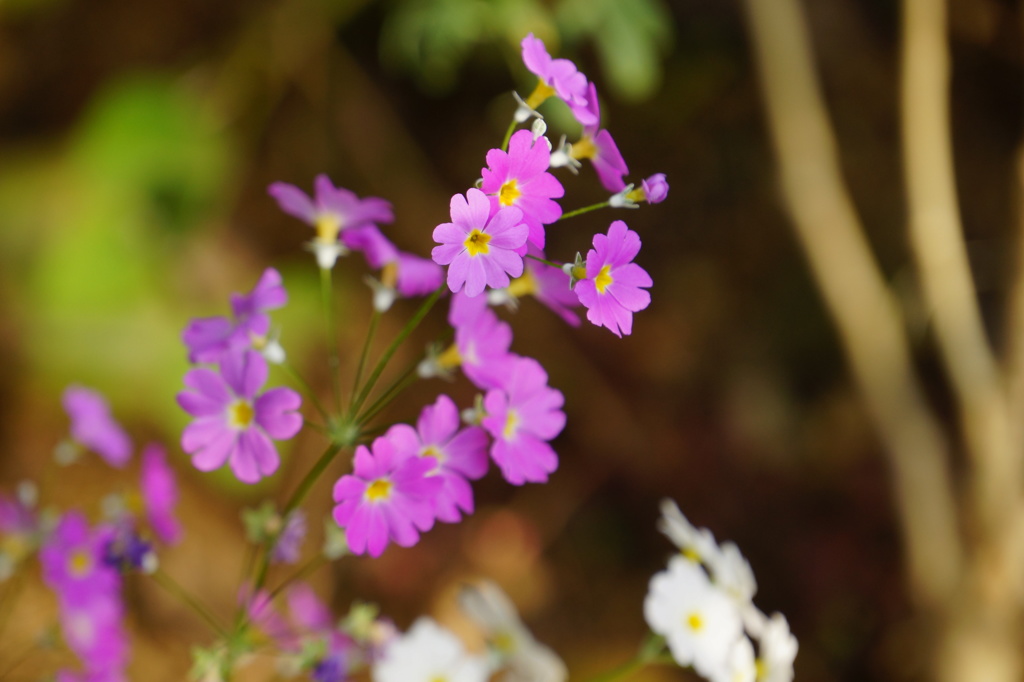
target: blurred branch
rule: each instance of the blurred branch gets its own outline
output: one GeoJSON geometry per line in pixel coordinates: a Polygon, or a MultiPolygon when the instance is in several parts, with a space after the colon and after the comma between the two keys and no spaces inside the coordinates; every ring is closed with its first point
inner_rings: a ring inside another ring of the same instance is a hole
{"type": "Polygon", "coordinates": [[[897,308],[872,255],[840,173],[835,143],[812,67],[812,57],[806,28],[796,0],[746,0],[756,57],[782,176],[782,187],[800,241],[837,330],[853,374],[890,457],[896,499],[903,528],[911,593],[919,604],[935,607],[942,605],[959,583],[962,552],[957,529],[955,501],[948,462],[948,443],[930,409],[912,369],[910,349],[897,308]]]}

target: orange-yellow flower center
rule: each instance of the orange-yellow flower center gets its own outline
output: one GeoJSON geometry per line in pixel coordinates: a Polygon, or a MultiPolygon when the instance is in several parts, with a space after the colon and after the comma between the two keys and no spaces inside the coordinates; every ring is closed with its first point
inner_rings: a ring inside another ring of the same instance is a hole
{"type": "Polygon", "coordinates": [[[464,245],[468,251],[470,256],[476,256],[481,254],[485,255],[489,253],[489,248],[488,244],[492,237],[476,228],[474,228],[464,241],[464,245]]]}
{"type": "Polygon", "coordinates": [[[443,464],[444,455],[439,448],[433,445],[429,445],[421,450],[420,456],[433,458],[439,466],[442,462],[443,464]]]}
{"type": "Polygon", "coordinates": [[[70,574],[77,578],[81,578],[85,576],[91,571],[93,564],[92,556],[85,549],[81,549],[74,552],[69,559],[68,566],[70,574]]]}
{"type": "Polygon", "coordinates": [[[703,618],[697,613],[691,613],[686,620],[686,625],[695,632],[699,632],[704,626],[703,618]]]}
{"type": "Polygon", "coordinates": [[[604,294],[608,286],[610,286],[614,281],[610,274],[610,265],[603,266],[594,280],[595,287],[600,294],[604,294]]]}
{"type": "Polygon", "coordinates": [[[327,244],[332,244],[337,242],[341,226],[341,222],[337,216],[326,214],[318,217],[314,226],[317,234],[317,241],[327,244]]]}
{"type": "Polygon", "coordinates": [[[493,646],[500,652],[507,655],[515,652],[516,645],[516,641],[512,634],[506,631],[500,631],[495,634],[492,639],[493,646]]]}
{"type": "Polygon", "coordinates": [[[390,494],[392,488],[392,484],[389,480],[381,478],[374,481],[369,485],[365,493],[366,499],[370,501],[376,501],[387,498],[390,494]]]}
{"type": "Polygon", "coordinates": [[[247,401],[240,399],[230,404],[228,408],[228,423],[230,427],[237,429],[244,429],[249,427],[253,421],[254,417],[254,410],[251,404],[247,401]]]}
{"type": "Polygon", "coordinates": [[[520,420],[517,413],[513,410],[509,410],[507,414],[506,421],[503,431],[503,434],[506,439],[511,439],[516,433],[520,420]]]}
{"type": "Polygon", "coordinates": [[[516,179],[510,179],[503,184],[500,189],[498,195],[500,206],[507,207],[513,205],[517,199],[521,196],[522,192],[518,189],[516,179]]]}

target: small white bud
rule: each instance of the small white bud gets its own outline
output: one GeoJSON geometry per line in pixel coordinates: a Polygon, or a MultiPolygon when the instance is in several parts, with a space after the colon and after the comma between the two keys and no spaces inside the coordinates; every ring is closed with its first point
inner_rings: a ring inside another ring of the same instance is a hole
{"type": "Polygon", "coordinates": [[[571,151],[572,145],[566,141],[566,137],[562,135],[556,150],[552,151],[549,164],[551,168],[567,167],[572,173],[576,174],[581,166],[580,162],[571,156],[571,151]]]}
{"type": "Polygon", "coordinates": [[[524,123],[532,117],[534,117],[542,119],[543,117],[539,112],[528,106],[524,100],[515,92],[513,92],[513,96],[517,102],[518,106],[514,114],[513,118],[516,123],[524,123]]]}
{"type": "Polygon", "coordinates": [[[546,123],[543,119],[539,118],[532,123],[531,129],[534,143],[541,137],[545,135],[547,131],[547,127],[546,123]]]}
{"type": "Polygon", "coordinates": [[[284,363],[286,359],[286,354],[284,349],[276,338],[269,338],[261,350],[262,355],[269,364],[279,365],[284,363]]]}

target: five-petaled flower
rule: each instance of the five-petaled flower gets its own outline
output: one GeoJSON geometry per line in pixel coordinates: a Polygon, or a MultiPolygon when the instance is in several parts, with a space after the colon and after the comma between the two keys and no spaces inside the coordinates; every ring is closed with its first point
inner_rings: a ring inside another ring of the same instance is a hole
{"type": "Polygon", "coordinates": [[[619,336],[631,334],[633,313],[645,309],[650,303],[650,293],[644,289],[653,285],[650,275],[638,265],[632,262],[639,251],[641,243],[638,235],[627,227],[623,221],[617,220],[611,223],[607,236],[598,234],[593,237],[593,248],[587,253],[585,278],[576,283],[575,290],[581,303],[588,309],[587,319],[595,325],[606,327],[619,336]]]}

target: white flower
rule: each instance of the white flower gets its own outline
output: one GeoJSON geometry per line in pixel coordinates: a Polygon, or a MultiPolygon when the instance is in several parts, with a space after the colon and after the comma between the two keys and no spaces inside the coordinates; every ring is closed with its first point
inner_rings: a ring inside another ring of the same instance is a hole
{"type": "Polygon", "coordinates": [[[460,594],[460,605],[467,615],[479,625],[497,656],[499,664],[507,667],[503,682],[564,682],[568,677],[568,672],[563,662],[549,647],[537,642],[521,621],[513,604],[497,585],[489,581],[482,581],[478,584],[466,586],[460,594]]]}
{"type": "Polygon", "coordinates": [[[670,559],[668,569],[653,576],[644,604],[644,615],[652,631],[665,637],[674,659],[682,666],[692,665],[697,672],[707,678],[718,680],[728,667],[729,658],[735,644],[742,637],[743,627],[738,606],[726,593],[712,583],[701,566],[681,556],[675,556],[670,559]]]}
{"type": "Polygon", "coordinates": [[[710,564],[715,562],[720,551],[713,535],[707,528],[695,528],[686,518],[673,500],[665,498],[661,503],[662,516],[658,523],[658,529],[664,534],[690,559],[710,564]]]}
{"type": "Polygon", "coordinates": [[[753,645],[747,637],[741,636],[734,644],[727,657],[725,666],[712,678],[712,682],[755,682],[757,673],[753,645]]]}
{"type": "Polygon", "coordinates": [[[416,621],[405,635],[391,642],[385,650],[382,659],[373,667],[373,682],[487,682],[490,676],[490,669],[482,657],[469,655],[457,637],[426,616],[416,621]]]}
{"type": "Polygon", "coordinates": [[[785,617],[780,613],[775,612],[765,623],[759,639],[758,675],[757,682],[792,682],[794,675],[793,665],[798,649],[798,644],[796,639],[791,633],[785,617]]]}
{"type": "Polygon", "coordinates": [[[725,542],[720,547],[718,551],[707,558],[708,567],[714,582],[734,599],[741,608],[751,603],[757,587],[752,568],[735,543],[731,542],[725,542]]]}

